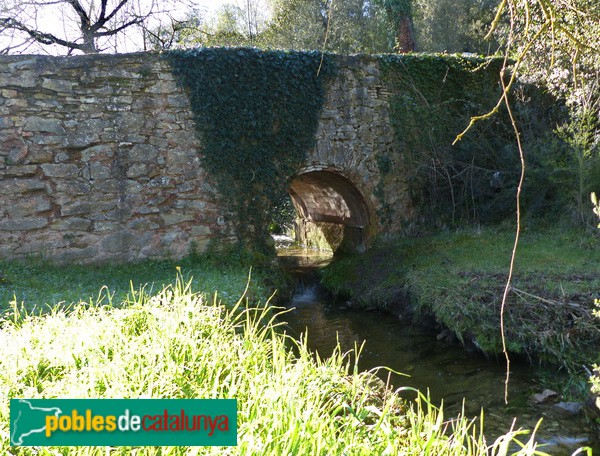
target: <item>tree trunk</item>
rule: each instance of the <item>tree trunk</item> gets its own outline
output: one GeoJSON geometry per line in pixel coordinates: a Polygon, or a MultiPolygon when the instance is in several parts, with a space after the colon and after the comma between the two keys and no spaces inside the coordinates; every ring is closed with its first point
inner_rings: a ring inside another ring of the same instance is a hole
{"type": "Polygon", "coordinates": [[[95,41],[94,33],[86,30],[82,30],[83,40],[83,44],[81,50],[86,54],[98,53],[98,50],[95,41]]]}
{"type": "Polygon", "coordinates": [[[406,53],[415,51],[416,42],[415,42],[412,19],[408,16],[404,16],[399,19],[398,23],[398,27],[396,36],[396,40],[395,51],[399,53],[406,53]]]}

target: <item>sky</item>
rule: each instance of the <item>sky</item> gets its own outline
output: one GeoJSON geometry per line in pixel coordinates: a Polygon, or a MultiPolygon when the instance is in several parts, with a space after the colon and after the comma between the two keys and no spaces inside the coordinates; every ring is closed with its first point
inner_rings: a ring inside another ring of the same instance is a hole
{"type": "MultiPolygon", "coordinates": [[[[63,14],[58,10],[56,5],[34,8],[33,13],[36,17],[25,18],[19,18],[24,22],[30,24],[37,21],[37,25],[38,30],[54,34],[62,38],[73,33],[69,31],[68,20],[65,27],[65,21],[62,20],[63,14]]],[[[191,0],[193,7],[202,12],[205,12],[208,17],[212,16],[219,8],[228,3],[242,6],[245,0],[191,0]]],[[[66,48],[55,45],[51,46],[37,45],[32,45],[26,51],[26,53],[38,53],[58,55],[66,55],[66,48]]],[[[142,41],[141,34],[137,37],[133,37],[129,36],[127,40],[122,39],[117,50],[120,52],[128,52],[140,50],[142,41]]],[[[0,50],[10,43],[7,38],[0,35],[0,50]]],[[[83,5],[98,4],[98,0],[79,0],[83,5]]],[[[66,14],[73,14],[70,6],[64,7],[66,14]]],[[[15,12],[18,8],[19,4],[26,4],[20,0],[14,0],[16,4],[15,12]]],[[[185,10],[179,9],[179,18],[185,15],[185,10]]],[[[143,4],[149,4],[149,0],[136,0],[143,4]]]]}

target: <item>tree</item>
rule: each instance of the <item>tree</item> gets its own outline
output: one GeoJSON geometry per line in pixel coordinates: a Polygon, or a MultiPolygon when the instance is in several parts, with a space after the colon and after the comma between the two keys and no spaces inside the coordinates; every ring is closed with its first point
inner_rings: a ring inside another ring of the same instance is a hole
{"type": "Polygon", "coordinates": [[[510,26],[498,31],[507,35],[510,55],[516,60],[516,71],[524,75],[531,81],[536,81],[565,103],[568,110],[568,120],[557,128],[557,133],[565,142],[567,153],[564,162],[556,163],[557,175],[561,176],[559,183],[572,194],[573,214],[588,223],[592,223],[586,205],[590,192],[600,192],[600,4],[595,0],[564,0],[560,2],[545,0],[511,0],[504,11],[510,19],[510,26]]]}
{"type": "Polygon", "coordinates": [[[323,50],[346,54],[362,52],[367,53],[389,52],[393,45],[393,38],[391,41],[385,12],[379,3],[365,0],[271,0],[272,18],[268,27],[259,41],[264,47],[309,50],[323,50]]]}
{"type": "Polygon", "coordinates": [[[395,45],[394,49],[400,53],[406,53],[415,51],[416,47],[413,26],[413,7],[412,0],[380,0],[387,14],[389,23],[391,24],[396,34],[395,45]]]}
{"type": "Polygon", "coordinates": [[[216,19],[213,24],[209,24],[208,30],[207,45],[228,46],[256,46],[259,37],[265,25],[267,19],[264,13],[266,6],[262,0],[244,0],[239,4],[225,4],[218,11],[216,19]]]}
{"type": "MultiPolygon", "coordinates": [[[[149,20],[169,12],[169,4],[160,0],[35,0],[24,2],[17,0],[8,0],[0,14],[0,33],[5,53],[26,50],[33,44],[48,46],[54,45],[66,50],[70,54],[76,51],[87,53],[95,53],[109,49],[118,50],[119,39],[124,40],[130,36],[124,32],[136,28],[140,30],[148,26],[149,20]]],[[[141,43],[134,47],[142,47],[141,43]]]]}
{"type": "Polygon", "coordinates": [[[593,147],[597,155],[600,142],[600,105],[597,101],[600,93],[596,88],[600,79],[600,4],[595,0],[500,0],[488,36],[496,32],[506,37],[504,50],[505,58],[500,74],[503,92],[496,105],[489,113],[474,117],[465,131],[457,136],[456,142],[477,122],[488,118],[498,112],[501,105],[505,106],[513,126],[521,163],[521,173],[516,196],[516,231],[509,271],[500,308],[500,329],[504,354],[507,362],[505,387],[505,402],[508,402],[508,388],[510,368],[510,360],[505,339],[504,315],[510,290],[517,249],[519,242],[521,213],[520,208],[520,196],[525,176],[525,155],[518,124],[513,114],[509,98],[519,75],[536,76],[552,90],[553,76],[558,73],[560,84],[553,89],[556,94],[563,97],[570,108],[571,122],[574,127],[573,145],[580,149],[593,147]],[[501,27],[502,18],[506,18],[507,27],[501,27]]]}
{"type": "Polygon", "coordinates": [[[465,52],[488,55],[495,53],[499,46],[497,39],[484,39],[494,18],[494,10],[495,0],[413,0],[415,36],[419,51],[457,53],[465,52]]]}
{"type": "Polygon", "coordinates": [[[205,42],[200,37],[206,36],[204,16],[199,10],[191,10],[184,19],[177,19],[169,15],[165,16],[167,20],[161,20],[155,27],[143,27],[142,31],[144,43],[144,50],[150,49],[155,50],[167,50],[176,47],[189,47],[201,45],[205,42]]]}
{"type": "Polygon", "coordinates": [[[215,15],[208,15],[197,9],[192,9],[183,20],[173,21],[163,27],[147,31],[153,48],[158,49],[181,48],[200,46],[259,46],[261,37],[268,21],[268,6],[265,0],[240,0],[236,4],[226,3],[217,10],[215,15]]]}

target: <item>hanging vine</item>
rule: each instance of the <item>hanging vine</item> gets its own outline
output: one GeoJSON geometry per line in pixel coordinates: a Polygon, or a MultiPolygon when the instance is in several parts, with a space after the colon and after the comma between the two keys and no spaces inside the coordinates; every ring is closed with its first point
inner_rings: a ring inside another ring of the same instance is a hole
{"type": "Polygon", "coordinates": [[[203,147],[200,153],[203,166],[216,180],[219,191],[233,215],[230,219],[234,226],[237,238],[243,242],[252,241],[253,246],[261,246],[269,217],[269,211],[287,190],[288,179],[300,168],[306,154],[315,144],[315,135],[324,99],[326,82],[333,72],[333,64],[330,57],[317,52],[271,51],[242,48],[207,48],[168,52],[166,56],[179,83],[188,91],[197,131],[203,147]]]}

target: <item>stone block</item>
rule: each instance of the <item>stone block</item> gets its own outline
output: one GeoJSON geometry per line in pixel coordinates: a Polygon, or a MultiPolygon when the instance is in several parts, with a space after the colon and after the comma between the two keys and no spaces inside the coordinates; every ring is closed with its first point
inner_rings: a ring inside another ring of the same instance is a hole
{"type": "Polygon", "coordinates": [[[83,215],[88,214],[92,211],[92,203],[88,202],[73,202],[75,203],[65,204],[61,209],[61,216],[83,215]]]}
{"type": "Polygon", "coordinates": [[[31,218],[22,218],[5,220],[0,222],[0,230],[7,231],[28,231],[42,228],[49,225],[48,219],[44,217],[33,217],[31,218]]]}
{"type": "Polygon", "coordinates": [[[189,108],[190,104],[190,102],[188,98],[184,95],[169,95],[167,98],[167,102],[169,107],[178,108],[189,108]]]}
{"type": "Polygon", "coordinates": [[[119,228],[119,223],[114,221],[99,220],[93,222],[93,231],[96,232],[110,232],[115,230],[119,228]]]}
{"type": "Polygon", "coordinates": [[[14,122],[10,119],[6,117],[0,117],[0,129],[9,129],[13,127],[14,127],[14,122]]]}
{"type": "Polygon", "coordinates": [[[169,226],[174,225],[185,222],[194,220],[197,214],[193,213],[179,212],[172,211],[170,212],[160,214],[160,216],[163,221],[165,226],[169,226]]]}
{"type": "Polygon", "coordinates": [[[10,180],[0,180],[0,194],[17,194],[45,190],[47,185],[42,181],[38,179],[18,179],[14,178],[10,180]]]}
{"type": "Polygon", "coordinates": [[[57,134],[65,134],[66,132],[64,128],[60,119],[50,118],[44,118],[36,116],[28,117],[23,128],[24,131],[41,132],[47,132],[57,134]]]}
{"type": "Polygon", "coordinates": [[[23,72],[5,73],[0,73],[0,86],[6,87],[10,87],[29,88],[35,87],[36,83],[36,74],[32,71],[21,71],[23,72]]]}
{"type": "Polygon", "coordinates": [[[161,176],[155,178],[148,182],[148,186],[150,187],[157,188],[169,188],[173,187],[172,181],[170,177],[168,176],[161,176]]]}
{"type": "Polygon", "coordinates": [[[174,149],[167,152],[166,161],[167,166],[170,172],[174,172],[179,173],[186,169],[191,163],[192,159],[188,151],[180,149],[174,149]]]}
{"type": "Polygon", "coordinates": [[[65,80],[44,78],[42,82],[42,88],[57,92],[63,92],[67,93],[71,92],[74,84],[73,82],[65,80]]]}
{"type": "Polygon", "coordinates": [[[12,177],[13,176],[17,177],[32,176],[36,174],[38,167],[35,165],[9,165],[4,172],[4,176],[8,176],[12,177]]]}
{"type": "Polygon", "coordinates": [[[70,263],[78,261],[90,260],[98,257],[98,249],[95,245],[91,245],[83,248],[69,248],[68,250],[64,251],[57,255],[55,255],[57,262],[70,263]]]}
{"type": "Polygon", "coordinates": [[[70,157],[68,153],[64,152],[60,152],[56,154],[55,158],[55,162],[58,163],[65,163],[69,161],[70,159],[70,157]]]}
{"type": "Polygon", "coordinates": [[[199,200],[191,200],[179,199],[174,203],[174,207],[178,209],[192,209],[201,212],[205,210],[207,205],[205,201],[199,200]]]}
{"type": "Polygon", "coordinates": [[[27,159],[28,162],[33,163],[47,163],[51,162],[54,156],[53,151],[49,149],[40,147],[36,147],[35,149],[30,149],[27,159]]]}
{"type": "Polygon", "coordinates": [[[140,163],[142,164],[135,164],[129,167],[126,174],[128,178],[134,178],[146,175],[147,173],[148,168],[146,164],[144,163],[140,163]]]}
{"type": "Polygon", "coordinates": [[[178,237],[182,232],[177,230],[175,231],[170,231],[164,234],[161,238],[161,245],[168,247],[169,246],[173,244],[173,243],[178,237]]]}
{"type": "Polygon", "coordinates": [[[15,90],[9,89],[2,89],[0,93],[2,94],[2,97],[9,98],[16,98],[18,94],[19,93],[15,90]]]}
{"type": "Polygon", "coordinates": [[[134,196],[140,193],[144,190],[144,186],[140,183],[134,180],[127,180],[125,183],[125,192],[130,196],[134,196]]]}
{"type": "Polygon", "coordinates": [[[6,208],[6,210],[9,216],[14,219],[32,216],[39,213],[49,211],[51,208],[51,204],[46,198],[40,197],[35,197],[33,198],[22,198],[6,208]]]}
{"type": "Polygon", "coordinates": [[[193,240],[191,245],[194,249],[193,253],[197,253],[198,254],[206,252],[210,244],[211,240],[212,239],[206,238],[202,238],[200,239],[195,239],[193,240]]]}
{"type": "Polygon", "coordinates": [[[13,99],[9,99],[5,101],[5,106],[10,107],[22,108],[26,108],[28,106],[28,102],[24,99],[14,98],[13,99]]]}
{"type": "Polygon", "coordinates": [[[129,151],[129,159],[133,162],[140,162],[142,163],[155,162],[158,155],[158,150],[155,146],[148,144],[135,144],[129,151]]]}
{"type": "Polygon", "coordinates": [[[55,190],[57,194],[60,193],[67,194],[72,197],[77,196],[88,195],[91,191],[91,186],[89,183],[77,181],[73,181],[65,179],[55,180],[55,190]]]}
{"type": "Polygon", "coordinates": [[[47,110],[60,110],[64,109],[64,107],[59,101],[53,100],[34,100],[33,105],[42,109],[47,110]]]}
{"type": "Polygon", "coordinates": [[[28,154],[28,149],[27,145],[21,142],[14,140],[9,140],[3,145],[2,150],[8,150],[7,163],[10,164],[16,164],[24,162],[28,154]]]}
{"type": "Polygon", "coordinates": [[[65,140],[64,146],[68,148],[83,148],[91,146],[91,145],[100,141],[100,136],[96,133],[72,133],[67,136],[65,140]]]}
{"type": "Polygon", "coordinates": [[[206,226],[196,225],[197,226],[193,226],[191,232],[193,236],[207,236],[211,234],[212,232],[210,228],[206,226]]]}
{"type": "Polygon", "coordinates": [[[28,242],[28,243],[18,246],[14,251],[15,254],[22,255],[28,255],[43,254],[47,252],[48,248],[47,243],[43,242],[28,242]]]}
{"type": "Polygon", "coordinates": [[[117,112],[130,111],[131,109],[131,105],[127,104],[122,104],[110,103],[112,104],[107,104],[105,105],[105,109],[112,112],[117,112]]]}
{"type": "Polygon", "coordinates": [[[119,183],[116,179],[108,179],[104,180],[99,180],[94,182],[93,185],[94,190],[96,193],[111,194],[120,192],[121,187],[119,183]]]}
{"type": "Polygon", "coordinates": [[[36,134],[30,137],[30,141],[38,145],[48,145],[52,146],[62,144],[65,138],[62,136],[43,134],[36,134]]]}
{"type": "Polygon", "coordinates": [[[53,222],[49,228],[60,231],[88,231],[91,226],[92,222],[88,219],[81,218],[75,217],[69,217],[71,218],[58,219],[53,222]]]}
{"type": "Polygon", "coordinates": [[[89,171],[90,179],[97,180],[110,179],[112,174],[110,167],[106,166],[99,162],[94,162],[89,165],[89,171]]]}
{"type": "Polygon", "coordinates": [[[146,89],[146,92],[153,94],[168,94],[176,92],[178,90],[175,82],[173,81],[159,80],[157,83],[146,89]]]}
{"type": "Polygon", "coordinates": [[[87,148],[81,151],[81,160],[85,162],[91,161],[100,158],[111,158],[113,155],[113,150],[112,146],[104,144],[100,144],[92,147],[87,148]]]}
{"type": "Polygon", "coordinates": [[[103,239],[101,243],[102,251],[110,253],[124,253],[129,250],[131,245],[135,239],[134,235],[129,232],[125,231],[119,231],[108,236],[103,239]]]}
{"type": "Polygon", "coordinates": [[[143,219],[139,218],[141,219],[135,219],[128,223],[127,227],[130,229],[135,230],[154,230],[160,227],[159,226],[159,225],[147,219],[143,219]]]}
{"type": "Polygon", "coordinates": [[[77,165],[73,164],[60,163],[58,164],[42,164],[41,167],[44,175],[48,177],[57,178],[76,178],[79,174],[79,169],[77,165]]]}

